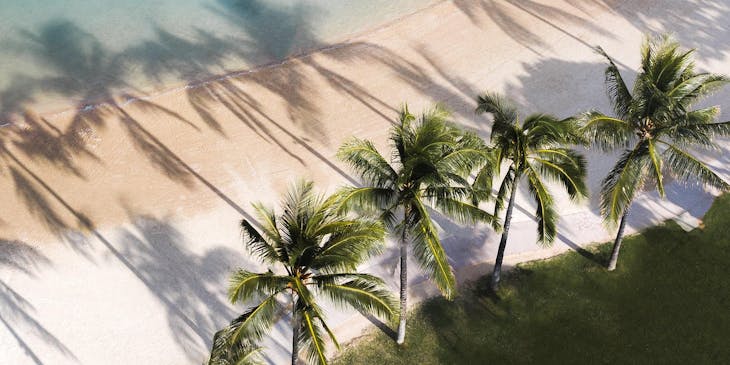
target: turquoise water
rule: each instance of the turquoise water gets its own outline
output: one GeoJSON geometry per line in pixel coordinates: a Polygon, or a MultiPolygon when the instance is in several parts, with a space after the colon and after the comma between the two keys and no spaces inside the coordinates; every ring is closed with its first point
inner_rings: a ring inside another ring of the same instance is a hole
{"type": "Polygon", "coordinates": [[[0,11],[0,120],[31,106],[47,110],[62,105],[78,105],[127,92],[150,93],[164,89],[170,85],[208,78],[272,62],[309,49],[325,46],[345,38],[350,34],[372,28],[432,4],[439,0],[92,0],[3,0],[0,11]]]}

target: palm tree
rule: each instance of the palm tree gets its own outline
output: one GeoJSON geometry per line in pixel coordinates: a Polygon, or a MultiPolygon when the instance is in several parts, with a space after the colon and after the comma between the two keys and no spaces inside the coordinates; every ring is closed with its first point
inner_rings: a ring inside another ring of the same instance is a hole
{"type": "Polygon", "coordinates": [[[693,57],[694,50],[682,51],[676,41],[666,35],[658,38],[647,38],[641,49],[641,67],[631,92],[613,61],[600,46],[596,51],[607,59],[608,65],[605,71],[605,80],[615,117],[610,117],[597,111],[586,112],[581,119],[581,129],[588,141],[604,150],[625,149],[617,162],[603,181],[601,189],[601,212],[606,222],[612,224],[620,221],[608,267],[609,271],[615,269],[629,209],[637,193],[646,187],[656,188],[660,196],[664,196],[663,174],[670,173],[683,181],[694,180],[718,188],[727,189],[728,185],[690,151],[690,147],[716,148],[712,137],[730,134],[730,123],[714,123],[720,111],[717,106],[692,110],[693,105],[704,96],[726,84],[728,80],[725,76],[709,73],[696,73],[693,57]]]}
{"type": "Polygon", "coordinates": [[[338,156],[352,167],[363,179],[365,186],[344,188],[341,192],[343,208],[351,207],[378,212],[388,228],[400,238],[400,317],[398,329],[397,344],[403,344],[405,339],[407,299],[407,261],[409,244],[419,264],[437,285],[445,297],[451,299],[455,293],[456,280],[429,212],[429,206],[434,206],[447,215],[463,221],[479,221],[494,222],[493,217],[472,204],[463,201],[471,196],[471,189],[465,177],[485,158],[483,142],[476,135],[464,132],[448,121],[450,114],[443,108],[438,106],[426,112],[417,121],[405,105],[401,112],[397,124],[392,130],[390,138],[393,159],[391,163],[377,151],[372,142],[355,138],[345,143],[338,152],[338,156]]]}
{"type": "Polygon", "coordinates": [[[502,263],[507,242],[516,193],[519,182],[524,178],[537,207],[535,213],[537,220],[538,243],[546,246],[552,243],[556,234],[556,222],[559,215],[555,212],[553,198],[543,178],[560,182],[572,199],[586,196],[587,190],[585,182],[586,170],[586,163],[583,155],[565,146],[578,142],[574,121],[570,119],[559,120],[552,116],[544,114],[533,114],[521,122],[516,108],[510,101],[496,94],[487,93],[477,98],[478,106],[475,112],[492,114],[493,120],[491,136],[495,156],[494,171],[488,165],[478,173],[473,187],[483,192],[490,192],[492,175],[498,175],[503,162],[508,161],[508,170],[500,185],[496,198],[494,215],[497,216],[504,207],[504,199],[509,194],[501,238],[490,284],[492,290],[496,291],[500,279],[502,263]]]}
{"type": "Polygon", "coordinates": [[[260,203],[254,204],[260,230],[245,218],[241,223],[245,244],[251,254],[270,267],[269,271],[261,273],[240,269],[230,278],[229,297],[232,303],[245,303],[258,299],[257,303],[231,323],[227,340],[214,343],[229,349],[245,346],[262,338],[277,319],[277,314],[282,308],[281,300],[288,296],[291,302],[293,336],[292,364],[296,364],[302,347],[309,363],[326,364],[324,333],[338,346],[336,339],[326,323],[317,298],[323,295],[338,305],[347,305],[365,313],[391,317],[395,312],[395,301],[381,280],[371,275],[354,272],[356,267],[381,248],[385,232],[382,223],[376,220],[348,216],[336,209],[335,199],[315,196],[312,182],[304,182],[292,188],[282,201],[283,212],[278,215],[260,203]]]}

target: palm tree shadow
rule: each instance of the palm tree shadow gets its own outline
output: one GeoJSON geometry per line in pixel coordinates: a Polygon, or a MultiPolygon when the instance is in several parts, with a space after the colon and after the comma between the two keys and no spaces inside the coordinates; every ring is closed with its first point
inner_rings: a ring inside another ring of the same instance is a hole
{"type": "MultiPolygon", "coordinates": [[[[499,303],[502,299],[498,291],[494,291],[491,284],[491,274],[487,274],[480,277],[466,286],[466,290],[468,290],[477,298],[483,298],[490,301],[491,303],[495,304],[499,303]]],[[[491,312],[493,316],[496,317],[496,313],[491,312]]],[[[488,306],[483,306],[486,308],[488,306]]]]}
{"type": "MultiPolygon", "coordinates": [[[[233,312],[224,301],[226,291],[220,286],[233,262],[240,262],[244,259],[234,251],[223,248],[213,249],[201,255],[195,254],[185,248],[188,244],[184,240],[182,234],[170,223],[146,216],[130,216],[134,227],[116,232],[122,237],[118,244],[96,229],[92,221],[77,210],[47,183],[13,155],[7,153],[17,166],[17,174],[22,173],[28,184],[33,184],[33,195],[28,198],[39,210],[39,214],[52,220],[51,224],[58,229],[68,230],[75,226],[80,227],[99,243],[108,250],[108,257],[118,262],[155,295],[165,309],[171,330],[180,346],[191,359],[197,359],[207,352],[215,330],[223,326],[222,319],[231,317],[233,312]],[[56,205],[64,212],[63,220],[60,212],[56,212],[56,205]],[[72,225],[65,216],[71,216],[75,221],[72,225]]],[[[84,239],[87,244],[93,241],[84,239]]],[[[56,344],[61,350],[66,349],[56,344]]]]}
{"type": "Polygon", "coordinates": [[[206,354],[212,343],[213,334],[224,324],[222,320],[232,317],[234,313],[231,307],[224,301],[225,291],[221,284],[225,282],[230,267],[245,261],[236,251],[226,248],[215,248],[200,255],[192,252],[187,248],[190,244],[172,223],[149,216],[131,216],[132,227],[118,232],[120,239],[117,253],[112,253],[111,258],[123,257],[128,266],[149,288],[166,307],[170,331],[174,334],[176,342],[193,360],[206,354]]]}
{"type": "Polygon", "coordinates": [[[394,330],[387,324],[378,318],[371,314],[360,311],[358,312],[378,329],[391,339],[396,340],[397,336],[397,332],[394,330]]]}
{"type": "MultiPolygon", "coordinates": [[[[37,353],[26,338],[40,339],[46,345],[69,359],[77,362],[79,361],[70,349],[63,344],[63,342],[46,329],[32,314],[35,310],[34,306],[6,282],[0,280],[0,322],[16,341],[18,345],[34,364],[43,365],[41,358],[44,353],[37,353]]],[[[27,276],[35,277],[37,269],[51,265],[49,259],[34,247],[23,242],[0,239],[0,268],[10,268],[27,276]]]]}

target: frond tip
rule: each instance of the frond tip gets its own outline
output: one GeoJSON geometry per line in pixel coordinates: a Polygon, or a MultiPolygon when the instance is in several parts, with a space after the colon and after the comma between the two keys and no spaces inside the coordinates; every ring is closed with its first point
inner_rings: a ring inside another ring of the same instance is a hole
{"type": "Polygon", "coordinates": [[[214,335],[210,358],[206,365],[260,365],[264,363],[261,355],[262,348],[257,346],[254,342],[245,340],[234,343],[231,341],[233,333],[235,332],[240,322],[235,321],[219,331],[214,335]]]}

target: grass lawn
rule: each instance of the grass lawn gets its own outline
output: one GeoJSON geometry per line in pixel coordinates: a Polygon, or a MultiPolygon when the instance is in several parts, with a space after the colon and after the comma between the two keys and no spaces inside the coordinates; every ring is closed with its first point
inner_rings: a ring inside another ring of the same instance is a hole
{"type": "Polygon", "coordinates": [[[571,252],[549,260],[524,264],[506,276],[499,293],[490,295],[485,291],[486,279],[462,288],[460,296],[453,302],[438,298],[426,301],[410,314],[406,345],[400,348],[388,337],[378,330],[341,353],[335,364],[520,364],[524,363],[583,364],[730,364],[730,194],[717,199],[703,220],[706,227],[687,233],[671,222],[625,239],[617,270],[609,273],[601,266],[610,253],[610,244],[599,245],[583,255],[571,252]]]}

